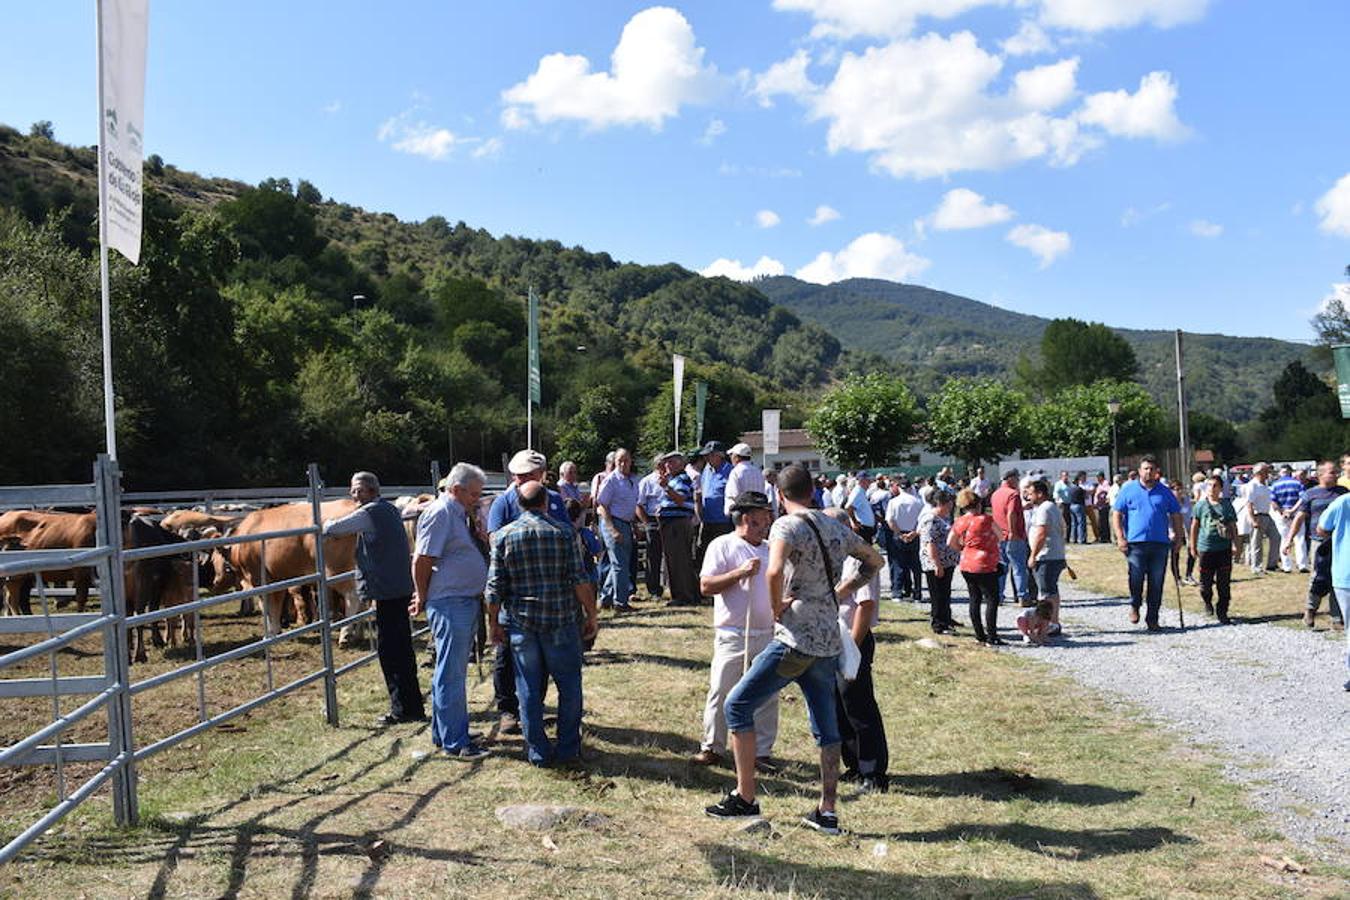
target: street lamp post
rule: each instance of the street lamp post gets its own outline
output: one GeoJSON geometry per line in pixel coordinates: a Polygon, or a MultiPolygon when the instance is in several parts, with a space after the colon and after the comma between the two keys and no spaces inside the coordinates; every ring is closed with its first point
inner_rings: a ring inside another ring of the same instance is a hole
{"type": "Polygon", "coordinates": [[[1107,401],[1107,409],[1111,417],[1112,433],[1112,458],[1111,462],[1113,479],[1118,467],[1117,419],[1121,408],[1121,404],[1118,400],[1113,398],[1107,401]]]}

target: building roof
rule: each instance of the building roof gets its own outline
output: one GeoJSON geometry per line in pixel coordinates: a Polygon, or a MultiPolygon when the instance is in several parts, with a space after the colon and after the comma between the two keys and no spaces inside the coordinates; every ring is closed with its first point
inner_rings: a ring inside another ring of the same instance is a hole
{"type": "MultiPolygon", "coordinates": [[[[815,445],[813,440],[805,429],[781,429],[779,433],[779,441],[780,453],[784,453],[794,450],[815,450],[815,445]]],[[[763,431],[746,431],[740,435],[740,440],[746,443],[754,450],[763,450],[763,431]]]]}

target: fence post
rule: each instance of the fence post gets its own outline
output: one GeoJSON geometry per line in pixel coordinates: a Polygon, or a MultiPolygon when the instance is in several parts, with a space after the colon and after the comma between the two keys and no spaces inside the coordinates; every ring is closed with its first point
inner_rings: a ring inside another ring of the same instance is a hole
{"type": "Polygon", "coordinates": [[[120,477],[116,463],[105,454],[99,454],[94,469],[96,501],[96,542],[111,549],[110,555],[98,562],[101,611],[117,618],[105,631],[105,677],[119,686],[118,693],[108,702],[109,743],[113,758],[122,754],[124,761],[111,778],[115,822],[124,826],[134,825],[138,822],[137,778],[133,755],[135,750],[130,688],[130,656],[122,546],[122,528],[120,510],[120,477]]]}
{"type": "Polygon", "coordinates": [[[336,689],[336,678],[333,654],[331,616],[324,553],[322,505],[323,485],[317,463],[311,463],[308,467],[309,492],[314,525],[321,531],[315,534],[316,593],[317,607],[321,621],[320,633],[324,678],[325,715],[329,725],[336,726],[340,723],[336,689]]]}
{"type": "MultiPolygon", "coordinates": [[[[439,485],[442,475],[438,459],[433,459],[430,464],[431,480],[431,493],[438,496],[439,490],[439,485]]],[[[450,464],[453,466],[453,459],[450,464]]]]}

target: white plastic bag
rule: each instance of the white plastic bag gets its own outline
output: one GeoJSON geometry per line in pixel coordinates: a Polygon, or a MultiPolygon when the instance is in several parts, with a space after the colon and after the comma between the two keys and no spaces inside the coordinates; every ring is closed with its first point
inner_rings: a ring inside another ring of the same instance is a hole
{"type": "Polygon", "coordinates": [[[851,630],[841,618],[838,625],[842,647],[841,653],[838,657],[838,668],[840,673],[846,681],[852,681],[856,679],[861,663],[861,653],[853,639],[851,630]]]}

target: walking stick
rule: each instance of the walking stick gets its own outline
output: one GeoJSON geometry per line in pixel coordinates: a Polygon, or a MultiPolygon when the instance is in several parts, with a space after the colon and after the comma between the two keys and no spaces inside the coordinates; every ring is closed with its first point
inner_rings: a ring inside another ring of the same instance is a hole
{"type": "Polygon", "coordinates": [[[1184,611],[1182,605],[1182,600],[1180,586],[1180,577],[1174,572],[1174,583],[1181,631],[1185,631],[1184,611]]]}

